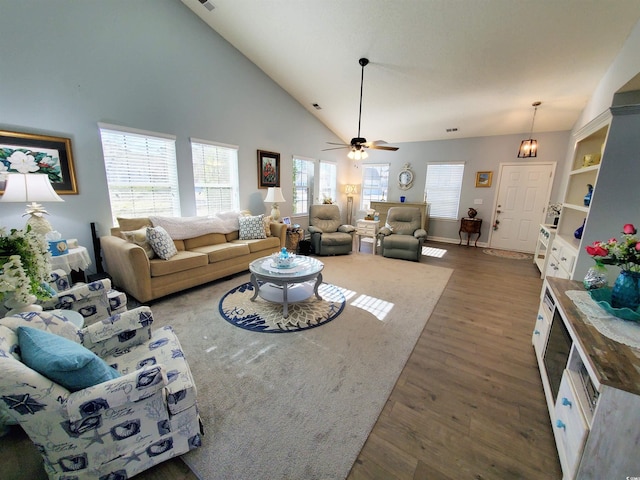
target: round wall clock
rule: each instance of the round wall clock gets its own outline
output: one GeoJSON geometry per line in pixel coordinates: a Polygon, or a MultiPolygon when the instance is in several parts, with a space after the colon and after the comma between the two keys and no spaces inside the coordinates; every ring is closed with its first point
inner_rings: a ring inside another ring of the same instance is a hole
{"type": "Polygon", "coordinates": [[[414,180],[414,174],[410,168],[410,164],[406,163],[398,175],[398,185],[401,190],[407,190],[411,188],[414,180]]]}

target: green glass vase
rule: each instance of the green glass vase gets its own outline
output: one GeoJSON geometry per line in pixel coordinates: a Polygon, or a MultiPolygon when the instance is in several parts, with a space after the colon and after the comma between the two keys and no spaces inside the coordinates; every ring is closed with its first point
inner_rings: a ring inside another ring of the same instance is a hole
{"type": "Polygon", "coordinates": [[[640,304],[640,272],[633,272],[625,270],[620,272],[613,286],[611,294],[611,305],[615,308],[628,308],[635,311],[640,304]]]}

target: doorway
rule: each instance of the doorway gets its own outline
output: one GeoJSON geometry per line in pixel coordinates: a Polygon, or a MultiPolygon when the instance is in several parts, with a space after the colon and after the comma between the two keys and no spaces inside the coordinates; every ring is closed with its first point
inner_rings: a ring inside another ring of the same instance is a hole
{"type": "Polygon", "coordinates": [[[552,186],[556,165],[555,161],[546,163],[501,164],[499,174],[490,235],[490,248],[502,249],[530,253],[534,252],[539,233],[539,225],[544,222],[552,186]]]}

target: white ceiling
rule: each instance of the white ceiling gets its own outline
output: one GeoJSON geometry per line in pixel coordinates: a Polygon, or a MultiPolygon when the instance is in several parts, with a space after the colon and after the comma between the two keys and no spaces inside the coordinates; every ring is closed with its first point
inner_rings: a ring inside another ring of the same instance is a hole
{"type": "Polygon", "coordinates": [[[640,17],[640,0],[209,0],[216,8],[211,12],[197,0],[181,0],[193,11],[341,138],[347,142],[357,134],[361,68],[357,59],[367,57],[371,63],[365,68],[361,134],[370,141],[384,139],[390,143],[525,133],[531,129],[534,101],[542,101],[536,116],[534,132],[570,130],[596,86],[612,62],[640,17]],[[458,128],[458,132],[446,133],[447,128],[458,128]],[[323,110],[313,109],[312,103],[318,103],[323,110]]]}

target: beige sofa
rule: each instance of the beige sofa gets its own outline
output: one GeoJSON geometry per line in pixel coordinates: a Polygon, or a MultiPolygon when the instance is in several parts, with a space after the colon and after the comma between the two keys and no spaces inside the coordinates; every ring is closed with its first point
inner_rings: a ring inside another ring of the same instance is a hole
{"type": "Polygon", "coordinates": [[[180,240],[173,240],[178,251],[176,255],[167,260],[156,258],[149,259],[143,247],[124,239],[121,232],[143,228],[151,224],[150,220],[145,218],[136,219],[119,219],[119,227],[111,228],[111,235],[101,237],[100,242],[107,273],[111,276],[113,283],[140,302],[146,302],[189,288],[247,270],[251,261],[279,251],[286,243],[286,225],[279,223],[270,223],[271,236],[262,239],[240,240],[238,230],[228,233],[210,233],[180,240]]]}

